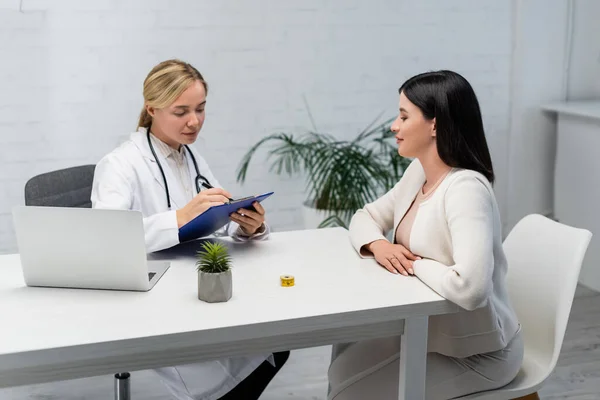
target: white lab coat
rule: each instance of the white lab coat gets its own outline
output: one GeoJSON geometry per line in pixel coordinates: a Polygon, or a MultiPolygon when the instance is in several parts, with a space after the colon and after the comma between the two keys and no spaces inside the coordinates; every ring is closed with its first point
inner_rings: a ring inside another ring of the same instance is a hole
{"type": "MultiPolygon", "coordinates": [[[[132,133],[130,139],[101,159],[96,166],[91,198],[93,208],[140,210],[143,216],[147,253],[172,247],[179,243],[176,210],[187,204],[186,198],[177,185],[174,175],[162,153],[155,149],[168,183],[172,210],[168,209],[164,184],[160,171],[147,142],[146,129],[141,128],[136,132],[132,133]]],[[[255,356],[233,358],[174,367],[159,368],[155,370],[174,396],[181,400],[213,400],[223,396],[245,378],[264,361],[272,356],[268,354],[255,356]]],[[[200,173],[205,176],[214,187],[221,187],[209,168],[206,161],[192,148],[200,173]]],[[[236,235],[238,224],[231,222],[226,229],[227,233],[238,240],[265,239],[269,233],[268,225],[265,232],[253,238],[247,238],[236,235]]],[[[196,172],[192,161],[188,154],[187,160],[194,189],[196,172]]]]}
{"type": "MultiPolygon", "coordinates": [[[[124,209],[141,211],[143,215],[146,244],[148,253],[172,247],[179,243],[176,210],[185,206],[188,201],[176,183],[174,173],[169,167],[165,158],[159,150],[154,149],[167,179],[171,201],[171,210],[168,209],[163,179],[158,166],[148,145],[145,127],[132,134],[130,139],[101,159],[96,167],[91,197],[92,207],[97,208],[124,209]]],[[[205,176],[214,187],[222,187],[210,170],[205,160],[194,149],[190,147],[196,159],[200,173],[205,176]]],[[[239,240],[249,239],[235,234],[239,226],[233,222],[228,224],[227,233],[239,240]]],[[[196,171],[189,154],[186,158],[192,181],[192,187],[195,188],[196,171]]],[[[268,237],[269,228],[266,224],[266,231],[252,239],[264,239],[268,237]]]]}

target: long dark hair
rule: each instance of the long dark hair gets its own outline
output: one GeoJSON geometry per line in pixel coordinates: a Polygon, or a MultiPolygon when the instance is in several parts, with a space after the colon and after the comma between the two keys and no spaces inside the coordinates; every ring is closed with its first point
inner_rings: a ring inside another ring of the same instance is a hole
{"type": "Polygon", "coordinates": [[[399,89],[399,93],[403,93],[409,100],[421,110],[425,118],[429,120],[436,118],[436,138],[438,154],[445,163],[452,167],[474,170],[481,173],[493,184],[495,178],[490,154],[486,140],[479,104],[473,88],[465,78],[453,71],[443,70],[419,74],[407,80],[399,89]]]}

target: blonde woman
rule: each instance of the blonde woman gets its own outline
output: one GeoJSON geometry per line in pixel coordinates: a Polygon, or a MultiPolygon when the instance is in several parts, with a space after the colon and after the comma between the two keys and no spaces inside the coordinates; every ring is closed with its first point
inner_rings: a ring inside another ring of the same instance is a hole
{"type": "MultiPolygon", "coordinates": [[[[147,251],[152,252],[172,247],[179,243],[179,228],[210,208],[228,201],[232,194],[222,188],[205,161],[195,150],[188,146],[196,141],[205,119],[205,110],[208,85],[200,73],[190,64],[177,60],[167,60],[155,66],[145,79],[143,88],[144,106],[139,117],[138,130],[130,135],[130,139],[101,159],[96,167],[91,197],[93,207],[142,211],[147,251]]],[[[163,368],[156,370],[176,398],[188,400],[195,399],[211,400],[256,399],[287,359],[289,352],[250,357],[243,357],[176,367],[163,368]]],[[[265,221],[265,209],[258,203],[254,203],[254,210],[241,209],[231,216],[231,221],[226,228],[227,233],[239,240],[263,240],[268,237],[269,228],[265,221]]]]}
{"type": "MultiPolygon", "coordinates": [[[[199,72],[192,66],[178,60],[169,60],[159,64],[151,70],[144,82],[143,93],[145,103],[140,115],[137,132],[132,133],[129,140],[100,160],[96,168],[91,199],[94,208],[128,209],[142,211],[144,222],[147,252],[152,252],[168,248],[179,243],[178,229],[212,206],[223,204],[232,196],[222,188],[205,161],[194,149],[188,146],[196,141],[205,119],[205,110],[208,85],[199,72]]],[[[265,239],[270,231],[265,222],[265,211],[259,203],[254,203],[255,210],[240,210],[233,215],[226,231],[240,240],[265,239]]]]}
{"type": "MultiPolygon", "coordinates": [[[[351,242],[361,257],[373,257],[381,267],[396,275],[396,279],[419,279],[442,296],[460,306],[460,312],[448,315],[430,317],[429,324],[426,387],[426,400],[452,399],[476,392],[494,389],[507,384],[514,379],[520,368],[524,351],[519,322],[510,301],[505,283],[507,260],[503,251],[500,215],[492,187],[494,176],[491,157],[487,145],[478,101],[472,87],[464,77],[452,71],[437,71],[420,74],[409,79],[399,90],[399,114],[391,128],[395,135],[400,155],[415,159],[393,189],[355,214],[349,227],[351,242]],[[393,242],[387,240],[385,234],[393,229],[393,242]]],[[[352,344],[342,351],[332,363],[329,372],[331,390],[329,400],[386,400],[398,398],[400,342],[398,337],[369,340],[352,344]]]]}

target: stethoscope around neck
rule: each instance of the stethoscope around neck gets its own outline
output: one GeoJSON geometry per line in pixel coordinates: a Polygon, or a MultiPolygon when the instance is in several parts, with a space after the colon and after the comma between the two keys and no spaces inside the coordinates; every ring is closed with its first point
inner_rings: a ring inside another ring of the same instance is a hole
{"type": "MultiPolygon", "coordinates": [[[[189,154],[193,162],[196,174],[195,183],[197,193],[200,193],[201,189],[201,185],[209,189],[213,187],[210,183],[207,178],[200,174],[197,162],[191,150],[187,145],[183,145],[189,154]]],[[[167,204],[170,211],[171,207],[170,194],[165,174],[162,166],[159,161],[151,141],[150,132],[150,126],[147,129],[147,139],[149,147],[157,164],[163,179],[166,195],[167,204]]]]}

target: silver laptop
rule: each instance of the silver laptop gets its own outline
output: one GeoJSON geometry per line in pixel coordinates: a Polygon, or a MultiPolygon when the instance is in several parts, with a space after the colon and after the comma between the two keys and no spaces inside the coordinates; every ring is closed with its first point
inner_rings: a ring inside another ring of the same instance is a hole
{"type": "Polygon", "coordinates": [[[168,261],[147,261],[142,214],[137,211],[50,207],[18,206],[13,209],[14,223],[25,283],[30,286],[137,291],[148,291],[156,284],[170,266],[168,261]]]}

